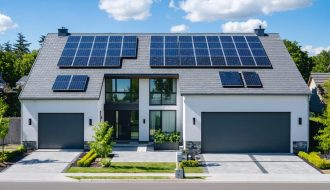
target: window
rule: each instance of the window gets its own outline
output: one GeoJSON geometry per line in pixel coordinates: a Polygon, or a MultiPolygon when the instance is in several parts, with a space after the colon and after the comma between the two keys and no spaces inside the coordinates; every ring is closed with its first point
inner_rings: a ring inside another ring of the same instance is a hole
{"type": "Polygon", "coordinates": [[[122,103],[137,103],[138,101],[138,90],[139,88],[138,83],[138,79],[106,79],[106,103],[115,103],[113,104],[122,103]]]}
{"type": "Polygon", "coordinates": [[[177,89],[176,80],[174,79],[150,79],[150,105],[176,105],[176,95],[177,89]]]}
{"type": "Polygon", "coordinates": [[[153,139],[153,136],[155,131],[160,129],[164,132],[168,133],[176,131],[176,111],[150,111],[150,126],[149,131],[150,129],[149,135],[150,133],[150,139],[153,139]]]}

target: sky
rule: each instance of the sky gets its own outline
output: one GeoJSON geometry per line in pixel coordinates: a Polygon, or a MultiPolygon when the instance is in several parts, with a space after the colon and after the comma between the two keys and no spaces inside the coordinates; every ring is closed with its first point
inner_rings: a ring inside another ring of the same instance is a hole
{"type": "Polygon", "coordinates": [[[63,26],[69,29],[69,32],[100,32],[104,33],[117,32],[131,33],[148,32],[173,32],[180,33],[187,32],[192,33],[251,32],[261,24],[270,33],[279,33],[283,39],[296,40],[312,56],[323,50],[330,50],[330,0],[324,0],[0,0],[0,44],[15,41],[19,32],[23,33],[31,44],[31,49],[38,49],[40,36],[49,33],[56,33],[58,28],[63,26]]]}

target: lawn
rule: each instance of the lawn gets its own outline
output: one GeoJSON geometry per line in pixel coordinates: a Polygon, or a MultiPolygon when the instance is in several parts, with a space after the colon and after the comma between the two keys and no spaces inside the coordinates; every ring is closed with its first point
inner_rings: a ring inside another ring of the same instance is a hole
{"type": "MultiPolygon", "coordinates": [[[[169,162],[115,162],[110,165],[112,166],[108,168],[86,167],[72,167],[67,170],[67,173],[173,173],[175,168],[175,163],[169,162]]],[[[203,168],[201,167],[197,167],[193,168],[185,168],[186,173],[203,173],[203,168]]]]}
{"type": "MultiPolygon", "coordinates": [[[[124,179],[137,180],[139,179],[144,180],[151,180],[158,179],[156,180],[167,179],[173,179],[173,177],[161,176],[67,176],[73,179],[81,180],[86,179],[92,179],[90,180],[97,179],[111,179],[126,180],[124,179]]],[[[205,179],[205,177],[199,176],[189,176],[184,179],[205,179]]]]}

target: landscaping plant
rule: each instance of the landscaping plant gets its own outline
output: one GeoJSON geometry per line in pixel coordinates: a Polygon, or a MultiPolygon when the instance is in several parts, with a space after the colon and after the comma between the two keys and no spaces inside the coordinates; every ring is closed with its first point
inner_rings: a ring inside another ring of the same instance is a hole
{"type": "Polygon", "coordinates": [[[159,144],[167,142],[171,142],[176,143],[180,142],[181,136],[180,137],[180,132],[176,132],[166,133],[159,129],[160,130],[156,130],[153,137],[154,137],[154,142],[157,144],[159,144]]]}
{"type": "Polygon", "coordinates": [[[4,146],[5,146],[4,142],[5,138],[7,135],[9,131],[9,126],[10,122],[8,118],[4,118],[3,116],[6,111],[8,107],[0,97],[0,138],[2,141],[2,155],[1,162],[4,162],[5,160],[5,153],[4,146]]]}
{"type": "Polygon", "coordinates": [[[94,127],[94,131],[95,133],[93,137],[94,139],[94,141],[89,143],[90,148],[94,151],[97,155],[98,156],[102,158],[108,158],[110,153],[112,152],[112,141],[113,127],[109,127],[111,126],[107,123],[109,122],[100,122],[94,127]]]}
{"type": "Polygon", "coordinates": [[[330,150],[330,106],[329,102],[330,98],[330,80],[329,80],[324,83],[324,87],[323,87],[326,93],[323,97],[326,104],[326,110],[325,108],[323,119],[321,120],[322,122],[325,126],[325,128],[321,129],[318,131],[318,135],[317,135],[313,138],[318,141],[318,148],[324,152],[325,156],[329,158],[330,150]]]}
{"type": "Polygon", "coordinates": [[[308,153],[301,151],[298,154],[298,156],[307,161],[313,165],[317,168],[322,169],[330,169],[330,161],[325,159],[322,159],[319,155],[319,153],[315,152],[308,153]]]}

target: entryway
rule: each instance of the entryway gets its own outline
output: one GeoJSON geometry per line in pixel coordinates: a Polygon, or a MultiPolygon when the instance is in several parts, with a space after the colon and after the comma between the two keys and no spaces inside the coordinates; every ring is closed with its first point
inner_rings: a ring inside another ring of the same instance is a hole
{"type": "Polygon", "coordinates": [[[114,136],[115,140],[119,141],[123,141],[138,140],[139,138],[139,112],[135,110],[112,110],[107,112],[107,116],[108,115],[106,119],[108,120],[110,124],[114,126],[114,136]]]}

